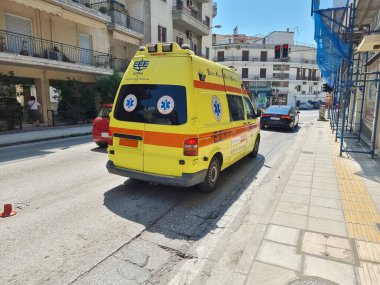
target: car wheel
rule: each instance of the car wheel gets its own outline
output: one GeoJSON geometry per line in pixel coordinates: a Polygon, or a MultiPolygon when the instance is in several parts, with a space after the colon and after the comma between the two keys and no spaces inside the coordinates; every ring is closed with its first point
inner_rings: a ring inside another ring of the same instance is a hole
{"type": "Polygon", "coordinates": [[[292,127],[289,128],[290,132],[294,132],[295,130],[295,124],[293,123],[292,127]]]}
{"type": "Polygon", "coordinates": [[[249,155],[249,157],[255,158],[255,156],[256,158],[258,153],[260,141],[260,137],[258,136],[256,139],[253,150],[249,155]]]}
{"type": "Polygon", "coordinates": [[[108,146],[108,143],[104,142],[101,142],[97,141],[96,144],[100,147],[104,148],[108,146]]]}
{"type": "Polygon", "coordinates": [[[214,157],[211,161],[207,170],[207,173],[204,181],[200,184],[199,183],[199,188],[201,192],[209,193],[215,190],[217,187],[220,181],[221,165],[220,161],[218,157],[214,157]]]}

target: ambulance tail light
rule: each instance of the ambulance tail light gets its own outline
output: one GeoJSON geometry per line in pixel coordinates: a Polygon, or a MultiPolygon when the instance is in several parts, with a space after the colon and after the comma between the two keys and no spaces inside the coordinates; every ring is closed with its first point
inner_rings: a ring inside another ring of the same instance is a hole
{"type": "Polygon", "coordinates": [[[196,138],[193,138],[185,140],[184,145],[184,155],[187,156],[198,156],[198,139],[196,138]]]}
{"type": "Polygon", "coordinates": [[[110,129],[108,132],[108,145],[111,146],[113,145],[113,133],[110,129]]]}

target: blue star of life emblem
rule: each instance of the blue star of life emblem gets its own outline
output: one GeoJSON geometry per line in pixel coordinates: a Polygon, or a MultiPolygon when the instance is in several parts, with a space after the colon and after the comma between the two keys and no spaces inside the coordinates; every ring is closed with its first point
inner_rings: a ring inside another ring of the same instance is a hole
{"type": "Polygon", "coordinates": [[[219,121],[221,120],[222,114],[222,107],[219,98],[217,96],[213,96],[212,101],[212,108],[213,114],[216,120],[219,121]]]}
{"type": "Polygon", "coordinates": [[[126,104],[128,108],[132,108],[134,104],[134,100],[130,98],[128,100],[127,98],[127,103],[126,104]]]}
{"type": "Polygon", "coordinates": [[[163,101],[162,100],[161,107],[163,110],[169,110],[170,108],[171,102],[166,99],[163,101]]]}
{"type": "Polygon", "coordinates": [[[139,72],[147,68],[149,64],[149,61],[143,60],[143,59],[139,61],[134,62],[133,69],[139,72]]]}

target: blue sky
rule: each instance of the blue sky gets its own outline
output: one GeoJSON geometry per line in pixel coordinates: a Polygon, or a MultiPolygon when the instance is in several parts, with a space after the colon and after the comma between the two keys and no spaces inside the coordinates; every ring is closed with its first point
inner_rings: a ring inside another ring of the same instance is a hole
{"type": "Polygon", "coordinates": [[[218,7],[218,14],[213,20],[213,25],[222,25],[222,29],[213,29],[213,33],[228,34],[232,34],[234,26],[238,26],[239,33],[252,36],[257,35],[265,35],[272,31],[285,31],[288,27],[291,31],[295,31],[295,40],[300,43],[315,44],[314,37],[314,23],[311,14],[311,0],[216,0],[218,7]]]}

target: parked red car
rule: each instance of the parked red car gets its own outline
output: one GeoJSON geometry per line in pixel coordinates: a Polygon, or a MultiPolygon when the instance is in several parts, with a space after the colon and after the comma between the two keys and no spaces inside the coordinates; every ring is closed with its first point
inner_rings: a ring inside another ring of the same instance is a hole
{"type": "Polygon", "coordinates": [[[95,142],[99,147],[107,147],[108,143],[108,139],[109,121],[110,121],[109,116],[110,111],[111,112],[112,108],[112,104],[103,104],[98,116],[94,119],[93,124],[93,126],[92,135],[95,142]]]}

